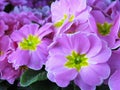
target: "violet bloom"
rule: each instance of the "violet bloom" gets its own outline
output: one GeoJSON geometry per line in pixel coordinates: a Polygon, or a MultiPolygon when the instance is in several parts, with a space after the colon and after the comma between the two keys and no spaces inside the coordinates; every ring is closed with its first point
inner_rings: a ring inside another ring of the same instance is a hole
{"type": "Polygon", "coordinates": [[[1,23],[0,21],[1,25],[2,25],[4,26],[0,26],[1,30],[0,31],[1,33],[0,34],[3,34],[4,33],[5,35],[10,35],[14,30],[18,30],[19,29],[23,26],[27,24],[33,23],[32,22],[32,21],[36,22],[39,21],[39,17],[38,19],[32,12],[26,12],[14,13],[10,13],[0,12],[0,19],[1,23]],[[2,31],[5,31],[5,34],[4,32],[2,31]],[[5,29],[3,30],[1,29],[5,29]]]}
{"type": "Polygon", "coordinates": [[[46,62],[47,56],[48,55],[47,46],[49,45],[50,41],[47,37],[46,39],[45,36],[46,36],[52,32],[51,28],[50,30],[51,24],[50,25],[49,23],[45,25],[39,29],[39,25],[35,24],[25,25],[19,30],[14,31],[11,36],[11,37],[13,41],[13,42],[17,42],[18,46],[9,57],[9,60],[8,61],[13,64],[13,68],[14,66],[16,70],[17,69],[21,66],[27,66],[27,67],[32,69],[37,70],[41,69],[43,64],[46,62]]]}
{"type": "Polygon", "coordinates": [[[17,6],[24,5],[28,2],[25,0],[8,0],[8,2],[15,6],[16,6],[19,5],[17,6]]]}
{"type": "Polygon", "coordinates": [[[104,10],[111,4],[111,0],[89,0],[87,1],[88,5],[89,5],[95,8],[95,9],[104,10]]]}
{"type": "Polygon", "coordinates": [[[16,17],[15,18],[16,22],[15,27],[16,25],[16,30],[21,28],[23,26],[27,24],[31,24],[33,22],[38,22],[40,19],[33,14],[35,13],[29,12],[22,12],[18,13],[13,13],[15,14],[12,13],[11,13],[13,17],[15,15],[16,17]]]}
{"type": "Polygon", "coordinates": [[[75,33],[79,31],[84,32],[91,32],[96,33],[97,29],[96,27],[96,23],[92,15],[89,14],[91,13],[89,13],[91,9],[92,8],[87,7],[86,2],[86,0],[60,0],[61,1],[56,1],[52,3],[51,7],[52,21],[53,22],[56,29],[55,31],[56,35],[57,36],[62,33],[75,33]]]}
{"type": "MultiPolygon", "coordinates": [[[[112,22],[114,22],[112,28],[112,33],[111,31],[112,36],[113,38],[114,36],[115,40],[114,44],[113,49],[118,48],[120,45],[120,15],[119,15],[117,16],[116,16],[115,20],[112,22]]],[[[110,39],[110,41],[111,41],[111,40],[110,39]]]]}
{"type": "Polygon", "coordinates": [[[120,63],[119,65],[120,61],[120,49],[116,51],[113,51],[112,56],[110,58],[109,62],[108,62],[110,66],[111,70],[111,75],[108,81],[108,83],[110,90],[118,90],[116,89],[120,88],[120,63]]]}
{"type": "Polygon", "coordinates": [[[116,16],[120,14],[120,1],[118,0],[113,1],[110,5],[109,5],[105,11],[105,12],[113,21],[116,17],[116,16]]]}
{"type": "Polygon", "coordinates": [[[111,0],[88,0],[88,5],[90,5],[93,9],[92,8],[91,13],[94,17],[95,19],[98,23],[104,23],[106,20],[110,22],[111,21],[111,17],[110,19],[109,14],[108,16],[106,12],[105,14],[105,11],[111,3],[111,0]]]}
{"type": "Polygon", "coordinates": [[[74,20],[78,20],[82,23],[86,21],[86,20],[89,16],[88,12],[91,11],[87,8],[86,1],[87,0],[73,0],[75,1],[71,0],[59,0],[61,1],[56,1],[51,4],[51,10],[52,18],[52,22],[53,22],[55,27],[60,27],[65,24],[69,22],[70,23],[74,21],[74,20]]]}
{"type": "Polygon", "coordinates": [[[106,63],[111,55],[111,51],[108,47],[106,43],[100,39],[94,34],[90,33],[89,34],[81,33],[74,33],[76,34],[61,35],[61,37],[57,38],[50,47],[49,49],[49,53],[48,60],[46,63],[46,69],[48,72],[47,77],[53,82],[57,83],[58,86],[63,87],[67,87],[70,82],[70,81],[74,80],[75,84],[77,84],[81,89],[82,90],[95,90],[95,86],[102,84],[103,80],[107,78],[109,76],[110,72],[110,70],[108,64],[106,63]],[[54,52],[56,53],[53,53],[54,52]]]}
{"type": "Polygon", "coordinates": [[[99,37],[107,42],[109,47],[112,49],[113,49],[119,46],[120,44],[119,35],[119,31],[120,27],[119,29],[120,25],[120,16],[117,16],[113,21],[112,23],[105,22],[103,23],[97,23],[97,28],[98,26],[97,30],[98,28],[97,32],[99,37]]]}
{"type": "Polygon", "coordinates": [[[8,3],[7,4],[6,0],[0,0],[0,11],[4,10],[5,7],[8,3]]]}
{"type": "Polygon", "coordinates": [[[16,20],[14,15],[13,14],[9,14],[4,12],[0,12],[0,20],[4,22],[3,25],[6,26],[8,26],[5,28],[7,29],[3,31],[6,31],[4,33],[5,35],[9,35],[16,29],[17,25],[17,20],[16,20]],[[5,24],[6,25],[4,25],[4,24],[5,24]]]}
{"type": "Polygon", "coordinates": [[[40,8],[50,4],[53,0],[27,0],[26,6],[33,8],[40,8]]]}
{"type": "MultiPolygon", "coordinates": [[[[50,17],[50,7],[49,6],[45,6],[41,8],[32,8],[25,6],[16,6],[12,12],[10,13],[19,14],[23,14],[24,12],[24,15],[27,14],[29,15],[27,17],[29,18],[26,18],[26,16],[22,17],[30,20],[27,21],[33,20],[31,21],[33,21],[41,24],[42,26],[44,21],[45,24],[45,20],[50,17]]],[[[19,16],[21,15],[16,15],[19,16]]]]}
{"type": "Polygon", "coordinates": [[[82,23],[80,23],[80,22],[76,20],[76,21],[71,23],[71,24],[68,25],[68,24],[62,26],[59,30],[57,29],[55,29],[56,33],[56,37],[57,36],[60,34],[66,33],[67,34],[71,34],[79,32],[93,33],[97,33],[97,28],[96,23],[93,16],[91,15],[90,15],[86,22],[82,23]]]}
{"type": "Polygon", "coordinates": [[[15,68],[12,67],[12,64],[8,63],[8,59],[6,58],[10,55],[11,51],[10,53],[11,47],[11,42],[9,38],[10,37],[3,35],[5,36],[0,37],[0,79],[5,80],[6,80],[11,84],[13,84],[16,78],[17,79],[19,76],[20,78],[21,72],[20,68],[19,70],[17,69],[16,71],[15,68]]]}
{"type": "Polygon", "coordinates": [[[20,77],[21,73],[22,73],[20,69],[14,70],[16,69],[12,67],[12,64],[8,63],[7,57],[6,59],[5,59],[2,61],[0,61],[0,79],[5,80],[6,80],[11,84],[13,84],[16,79],[20,77]]]}
{"type": "Polygon", "coordinates": [[[118,90],[120,87],[120,69],[119,69],[115,71],[116,72],[112,74],[109,80],[109,83],[108,83],[110,90],[118,90]]]}
{"type": "Polygon", "coordinates": [[[4,35],[6,30],[8,29],[8,27],[3,20],[0,20],[0,37],[4,35]]]}
{"type": "Polygon", "coordinates": [[[8,36],[3,36],[1,37],[0,38],[0,61],[4,60],[7,56],[8,53],[7,52],[9,49],[10,45],[10,41],[8,36]]]}

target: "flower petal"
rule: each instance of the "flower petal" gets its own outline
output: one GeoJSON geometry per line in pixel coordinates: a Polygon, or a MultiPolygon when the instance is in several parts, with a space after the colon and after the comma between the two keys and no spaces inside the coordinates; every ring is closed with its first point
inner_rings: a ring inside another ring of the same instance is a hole
{"type": "Polygon", "coordinates": [[[95,72],[96,72],[97,75],[103,79],[109,78],[108,77],[110,74],[110,66],[109,68],[108,64],[104,64],[103,62],[103,64],[99,64],[89,65],[90,68],[95,72]]]}
{"type": "Polygon", "coordinates": [[[94,70],[93,70],[88,66],[89,67],[85,67],[81,68],[81,69],[80,73],[81,77],[85,83],[91,86],[94,86],[102,84],[102,80],[101,79],[94,70]]]}
{"type": "Polygon", "coordinates": [[[16,70],[17,69],[21,66],[26,65],[27,65],[29,61],[30,55],[29,57],[29,52],[27,51],[22,51],[18,49],[17,50],[13,52],[13,53],[9,55],[8,60],[8,62],[13,64],[13,68],[14,66],[16,70]]]}
{"type": "Polygon", "coordinates": [[[91,63],[95,63],[93,64],[98,63],[103,63],[109,60],[110,56],[111,56],[111,52],[110,48],[106,45],[106,42],[102,42],[102,49],[101,50],[97,55],[90,58],[89,59],[90,64],[91,63]]]}
{"type": "Polygon", "coordinates": [[[94,56],[99,53],[99,52],[102,48],[102,42],[101,41],[96,35],[92,34],[88,36],[90,43],[90,48],[88,52],[87,51],[87,56],[90,57],[94,56]]]}
{"type": "Polygon", "coordinates": [[[115,70],[117,71],[113,74],[111,76],[108,83],[110,90],[118,90],[120,87],[120,70],[115,70]]]}
{"type": "Polygon", "coordinates": [[[86,34],[82,33],[79,33],[69,36],[70,37],[69,42],[70,42],[73,49],[74,50],[79,53],[81,54],[85,54],[88,50],[90,46],[90,43],[88,39],[86,34]]]}
{"type": "Polygon", "coordinates": [[[81,90],[95,90],[96,86],[91,86],[85,83],[82,79],[80,75],[79,74],[75,80],[74,79],[75,84],[79,86],[81,90]]]}
{"type": "Polygon", "coordinates": [[[31,52],[29,63],[28,62],[27,66],[32,69],[37,70],[41,69],[43,64],[43,60],[40,59],[39,54],[41,54],[37,52],[39,51],[34,51],[36,52],[31,52]]]}
{"type": "Polygon", "coordinates": [[[74,69],[70,69],[72,70],[63,70],[60,72],[55,74],[55,79],[57,84],[62,87],[66,87],[70,82],[71,80],[75,79],[75,78],[77,75],[77,71],[74,69]]]}

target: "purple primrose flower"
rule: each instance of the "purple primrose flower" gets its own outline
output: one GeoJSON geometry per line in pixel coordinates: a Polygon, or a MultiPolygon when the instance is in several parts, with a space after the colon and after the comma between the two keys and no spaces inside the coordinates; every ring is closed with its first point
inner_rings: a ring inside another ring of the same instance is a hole
{"type": "Polygon", "coordinates": [[[111,55],[111,51],[108,47],[105,41],[104,41],[99,38],[95,34],[91,33],[77,33],[73,34],[69,34],[65,35],[64,34],[57,38],[49,48],[49,53],[48,60],[46,63],[46,69],[48,72],[47,77],[53,82],[57,83],[58,86],[63,87],[67,87],[70,82],[70,81],[74,80],[75,84],[76,84],[83,90],[94,90],[95,88],[95,86],[102,84],[103,80],[107,78],[109,76],[110,72],[110,70],[108,64],[106,63],[111,55]],[[56,53],[53,53],[54,52],[56,53]]]}
{"type": "Polygon", "coordinates": [[[46,36],[52,32],[52,30],[50,28],[51,24],[47,23],[49,24],[47,24],[39,29],[39,25],[33,24],[28,25],[24,25],[20,30],[17,30],[12,33],[11,37],[14,43],[15,42],[16,42],[18,46],[9,57],[9,60],[8,61],[14,65],[12,66],[16,68],[14,69],[18,69],[21,66],[26,66],[32,69],[37,70],[41,69],[43,64],[44,64],[47,59],[48,52],[47,49],[48,44],[49,46],[50,40],[47,38],[44,37],[46,36]]]}

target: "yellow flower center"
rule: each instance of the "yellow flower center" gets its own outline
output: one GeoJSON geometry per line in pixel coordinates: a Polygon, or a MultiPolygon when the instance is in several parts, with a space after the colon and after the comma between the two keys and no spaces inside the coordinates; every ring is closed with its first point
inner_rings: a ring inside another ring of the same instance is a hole
{"type": "Polygon", "coordinates": [[[36,50],[37,46],[41,43],[41,40],[36,36],[30,34],[27,38],[24,38],[22,42],[19,43],[20,48],[24,50],[36,50]]]}
{"type": "Polygon", "coordinates": [[[65,64],[66,67],[70,68],[74,68],[78,70],[79,72],[81,68],[81,67],[88,66],[88,60],[87,62],[88,59],[85,54],[81,54],[83,55],[77,53],[74,51],[72,51],[71,55],[69,55],[65,58],[67,58],[67,62],[65,64]]]}

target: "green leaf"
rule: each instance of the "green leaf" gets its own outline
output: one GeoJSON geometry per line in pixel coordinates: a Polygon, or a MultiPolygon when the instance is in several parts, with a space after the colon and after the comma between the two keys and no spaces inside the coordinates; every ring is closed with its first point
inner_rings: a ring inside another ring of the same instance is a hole
{"type": "Polygon", "coordinates": [[[31,86],[30,84],[31,90],[61,90],[60,87],[59,87],[54,83],[53,83],[48,80],[43,80],[45,81],[40,81],[32,84],[31,86]]]}
{"type": "Polygon", "coordinates": [[[23,74],[20,79],[20,85],[24,87],[28,86],[33,83],[37,81],[40,81],[48,79],[47,78],[47,72],[43,70],[36,71],[34,70],[29,69],[27,70],[23,73],[23,74]]]}

